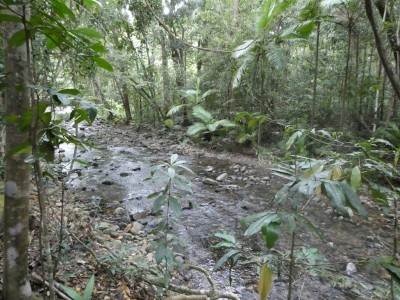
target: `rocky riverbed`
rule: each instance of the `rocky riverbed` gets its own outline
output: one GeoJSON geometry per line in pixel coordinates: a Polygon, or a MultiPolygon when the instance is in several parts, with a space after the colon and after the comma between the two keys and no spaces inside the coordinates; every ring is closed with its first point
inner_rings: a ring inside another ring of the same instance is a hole
{"type": "MultiPolygon", "coordinates": [[[[145,270],[154,268],[155,254],[151,243],[158,237],[154,229],[160,219],[151,212],[152,202],[146,197],[160,188],[150,180],[144,181],[154,165],[167,160],[173,153],[177,153],[195,173],[191,178],[193,193],[185,196],[182,204],[184,208],[178,222],[170,229],[188,245],[180,249],[176,255],[182,262],[199,266],[207,271],[220,291],[234,294],[240,299],[258,299],[257,291],[258,271],[256,264],[239,265],[231,271],[225,266],[213,272],[216,261],[225,253],[211,246],[219,242],[214,233],[223,231],[232,233],[241,241],[243,248],[243,258],[259,261],[260,257],[280,257],[279,262],[274,264],[274,280],[270,299],[287,299],[288,281],[288,252],[290,248],[290,237],[284,233],[273,250],[268,250],[263,241],[258,237],[243,237],[244,228],[240,221],[244,217],[262,211],[275,209],[268,204],[273,195],[285,184],[282,180],[271,175],[268,162],[260,160],[254,155],[227,152],[222,149],[218,151],[185,142],[183,134],[148,130],[139,134],[131,127],[112,126],[99,122],[93,126],[79,126],[79,134],[83,139],[94,144],[95,148],[79,149],[77,159],[72,168],[74,171],[66,183],[69,213],[66,220],[69,234],[63,245],[58,279],[82,289],[89,274],[97,273],[95,299],[151,299],[156,292],[153,287],[138,280],[126,282],[126,278],[139,278],[138,264],[145,270]],[[104,263],[115,276],[114,280],[99,269],[99,262],[104,263]],[[197,204],[192,209],[191,203],[197,204]]],[[[334,215],[324,199],[312,199],[307,216],[324,234],[324,241],[305,229],[299,231],[295,247],[299,254],[294,283],[294,299],[383,299],[388,293],[388,275],[381,269],[370,268],[364,260],[381,255],[388,255],[391,241],[390,221],[365,195],[362,200],[370,213],[369,219],[354,218],[350,221],[334,215]],[[321,258],[314,267],[307,266],[307,254],[311,265],[315,257],[321,258]]],[[[173,273],[172,284],[202,290],[211,288],[205,276],[199,272],[182,270],[173,273]]],[[[59,157],[68,170],[74,147],[68,145],[60,150],[59,157]]],[[[55,206],[61,205],[58,199],[55,206]]]]}

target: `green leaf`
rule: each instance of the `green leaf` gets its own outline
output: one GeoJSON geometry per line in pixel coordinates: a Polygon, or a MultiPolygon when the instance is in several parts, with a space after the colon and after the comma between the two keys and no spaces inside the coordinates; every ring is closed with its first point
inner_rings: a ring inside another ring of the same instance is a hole
{"type": "Polygon", "coordinates": [[[351,207],[355,209],[358,213],[365,217],[369,216],[366,210],[362,205],[358,196],[354,191],[352,187],[345,181],[339,182],[341,187],[347,200],[351,207]]]}
{"type": "Polygon", "coordinates": [[[398,285],[400,285],[400,268],[392,264],[382,264],[382,265],[390,274],[393,280],[397,282],[398,285]]]}
{"type": "Polygon", "coordinates": [[[267,225],[263,225],[261,229],[263,236],[263,237],[266,242],[267,247],[270,249],[274,246],[276,242],[279,238],[280,234],[280,228],[281,224],[277,222],[272,222],[267,225]]]}
{"type": "Polygon", "coordinates": [[[233,249],[223,255],[217,262],[213,269],[214,271],[218,269],[229,259],[233,259],[236,257],[238,257],[241,252],[242,251],[235,249],[233,249]]]}
{"type": "Polygon", "coordinates": [[[272,272],[266,263],[261,266],[260,272],[260,276],[258,286],[258,291],[260,300],[266,300],[271,290],[272,282],[272,272]]]}
{"type": "Polygon", "coordinates": [[[7,152],[5,155],[5,157],[9,157],[15,155],[21,155],[30,154],[32,151],[32,146],[30,142],[29,141],[25,141],[20,144],[7,152]]]}
{"type": "Polygon", "coordinates": [[[360,168],[357,166],[352,169],[351,178],[351,187],[355,190],[353,191],[357,192],[361,186],[361,175],[360,168]]]}
{"type": "Polygon", "coordinates": [[[349,213],[347,209],[344,205],[346,199],[344,194],[339,183],[337,182],[333,182],[327,181],[323,183],[323,186],[326,192],[326,196],[329,198],[335,209],[341,214],[349,217],[349,213]]]}
{"type": "Polygon", "coordinates": [[[89,6],[87,7],[97,6],[102,7],[102,6],[101,2],[94,0],[83,0],[84,5],[89,6]]]}
{"type": "Polygon", "coordinates": [[[321,231],[308,219],[301,215],[297,214],[294,215],[294,216],[297,221],[302,225],[309,231],[314,233],[322,240],[324,240],[324,237],[321,231]]]}
{"type": "Polygon", "coordinates": [[[273,212],[265,212],[262,216],[248,227],[244,234],[246,236],[252,235],[260,231],[263,226],[273,222],[279,222],[280,220],[279,215],[273,212]]]}
{"type": "Polygon", "coordinates": [[[13,22],[20,23],[22,22],[22,18],[18,16],[9,14],[0,14],[0,22],[13,22]]]}
{"type": "Polygon", "coordinates": [[[113,67],[109,62],[102,58],[95,56],[96,57],[92,57],[92,59],[96,64],[99,67],[111,72],[113,72],[113,67]]]}
{"type": "Polygon", "coordinates": [[[287,152],[289,150],[296,139],[302,136],[302,131],[295,131],[297,132],[293,133],[286,143],[286,148],[287,152]]]}
{"type": "Polygon", "coordinates": [[[80,300],[82,299],[81,295],[77,293],[74,289],[69,287],[62,284],[60,284],[60,285],[68,296],[75,300],[80,300]]]}
{"type": "Polygon", "coordinates": [[[71,31],[77,33],[93,38],[98,39],[99,39],[103,37],[103,35],[94,29],[90,28],[82,27],[84,28],[79,28],[71,31]]]}
{"type": "Polygon", "coordinates": [[[174,168],[170,167],[168,169],[168,174],[169,178],[173,179],[174,178],[176,173],[174,168]]]}
{"type": "Polygon", "coordinates": [[[171,107],[166,116],[170,117],[171,116],[175,114],[180,111],[180,109],[184,107],[184,106],[188,106],[186,104],[182,104],[180,105],[176,105],[171,107]]]}
{"type": "Polygon", "coordinates": [[[236,59],[246,54],[251,50],[253,49],[256,44],[256,40],[247,40],[242,44],[234,49],[232,53],[232,57],[236,59]]]}
{"type": "Polygon", "coordinates": [[[157,246],[155,255],[156,263],[159,264],[160,264],[165,257],[167,253],[167,249],[165,244],[162,242],[160,243],[158,243],[157,246]]]}
{"type": "Polygon", "coordinates": [[[94,287],[95,279],[94,275],[92,275],[85,289],[83,297],[83,300],[90,300],[92,296],[92,294],[94,287]]]}
{"type": "Polygon", "coordinates": [[[190,136],[195,136],[203,132],[203,131],[207,131],[207,129],[206,125],[202,123],[196,122],[196,123],[188,127],[187,134],[190,136]]]}
{"type": "Polygon", "coordinates": [[[98,53],[102,54],[107,53],[110,51],[99,42],[97,43],[92,44],[88,47],[98,53]]]}
{"type": "Polygon", "coordinates": [[[229,242],[233,244],[236,244],[236,240],[234,235],[233,237],[233,235],[226,232],[218,232],[214,235],[217,237],[229,242]]]}
{"type": "Polygon", "coordinates": [[[170,163],[173,164],[177,161],[178,158],[178,154],[172,154],[170,159],[170,163]]]}
{"type": "Polygon", "coordinates": [[[8,41],[8,46],[12,48],[13,47],[17,47],[23,45],[26,41],[26,33],[24,29],[23,29],[19,31],[18,31],[12,35],[10,39],[8,41]]]}
{"type": "Polygon", "coordinates": [[[171,209],[174,214],[178,217],[180,216],[182,210],[181,207],[180,203],[178,199],[172,196],[169,197],[170,205],[171,209]]]}
{"type": "Polygon", "coordinates": [[[166,194],[164,193],[162,194],[155,199],[153,205],[153,212],[157,212],[160,211],[160,210],[162,206],[165,202],[167,198],[166,194]]]}
{"type": "Polygon", "coordinates": [[[72,95],[76,95],[80,94],[80,91],[76,89],[65,89],[58,91],[58,93],[72,95]]]}
{"type": "Polygon", "coordinates": [[[195,106],[192,113],[193,115],[194,116],[199,119],[204,123],[207,124],[211,122],[213,118],[213,116],[207,111],[203,108],[199,106],[195,106]]]}
{"type": "Polygon", "coordinates": [[[165,127],[172,128],[174,125],[174,121],[171,119],[166,119],[164,122],[164,124],[167,126],[165,127]]]}
{"type": "Polygon", "coordinates": [[[76,19],[75,15],[68,7],[65,3],[57,0],[50,0],[50,3],[55,13],[59,16],[64,19],[67,15],[71,20],[76,21],[76,19]]]}

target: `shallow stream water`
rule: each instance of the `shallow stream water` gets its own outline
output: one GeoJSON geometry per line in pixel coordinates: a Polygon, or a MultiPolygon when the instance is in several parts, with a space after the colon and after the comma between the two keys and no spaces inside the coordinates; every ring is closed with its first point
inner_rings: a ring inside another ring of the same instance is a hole
{"type": "MultiPolygon", "coordinates": [[[[261,178],[270,177],[269,170],[248,166],[238,161],[233,161],[202,155],[188,153],[180,156],[196,174],[192,179],[193,194],[186,196],[182,206],[188,206],[189,201],[197,204],[196,208],[183,210],[180,220],[173,229],[176,234],[187,241],[190,246],[183,251],[187,261],[209,270],[218,287],[223,290],[234,292],[242,299],[258,299],[256,288],[257,280],[257,268],[253,266],[241,267],[230,272],[226,266],[213,273],[214,264],[224,253],[211,247],[216,242],[215,233],[221,231],[233,232],[238,238],[242,235],[243,229],[240,224],[240,219],[253,213],[272,209],[266,205],[270,199],[284,184],[274,176],[261,181],[261,178]],[[206,177],[214,179],[225,171],[232,177],[216,186],[202,183],[206,177]],[[229,275],[233,278],[232,287],[229,285],[229,275]],[[259,178],[255,181],[251,180],[251,176],[259,178]]],[[[388,280],[381,269],[378,274],[368,271],[365,266],[357,265],[358,271],[350,276],[345,272],[347,263],[389,252],[385,248],[390,242],[390,233],[386,218],[381,218],[379,210],[371,210],[373,216],[367,221],[356,218],[352,221],[342,220],[325,213],[327,209],[323,201],[313,201],[308,212],[309,219],[321,229],[325,235],[324,242],[306,231],[300,231],[296,241],[296,250],[301,247],[316,248],[327,258],[330,268],[337,276],[338,282],[332,281],[332,276],[327,276],[323,279],[308,274],[302,270],[297,270],[293,299],[380,299],[372,295],[378,287],[378,280],[388,280]],[[356,284],[346,285],[346,278],[356,284]]],[[[73,166],[81,169],[81,176],[72,179],[68,188],[75,190],[79,201],[94,203],[100,207],[107,208],[108,204],[117,202],[133,213],[150,209],[153,202],[146,197],[159,188],[151,181],[142,181],[150,175],[152,166],[168,159],[173,152],[169,144],[161,144],[151,149],[121,129],[110,129],[100,125],[95,127],[82,127],[80,133],[100,147],[86,151],[79,151],[78,158],[87,162],[87,167],[73,166]]],[[[270,299],[286,299],[288,284],[287,261],[283,263],[281,278],[275,277],[270,299]]],[[[260,238],[246,238],[243,242],[246,256],[275,253],[268,250],[260,238]]],[[[190,282],[196,288],[208,289],[209,285],[204,276],[193,272],[190,282]]],[[[290,238],[284,234],[275,247],[283,253],[290,249],[290,238]]],[[[72,156],[72,148],[66,145],[66,156],[72,156]]]]}

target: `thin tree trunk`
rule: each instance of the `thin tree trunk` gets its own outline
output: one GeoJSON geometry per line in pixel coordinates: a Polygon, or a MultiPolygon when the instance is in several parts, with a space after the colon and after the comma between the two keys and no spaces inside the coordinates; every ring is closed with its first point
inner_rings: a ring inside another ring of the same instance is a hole
{"type": "MultiPolygon", "coordinates": [[[[3,299],[23,300],[31,299],[32,293],[28,275],[28,258],[29,206],[30,166],[25,162],[27,154],[14,154],[5,157],[5,209],[6,213],[4,217],[4,254],[3,299]]],[[[29,91],[26,86],[29,72],[29,40],[26,44],[12,48],[7,46],[10,38],[17,32],[24,29],[23,23],[11,23],[3,22],[3,28],[5,51],[5,68],[6,80],[5,97],[6,101],[5,110],[5,116],[21,116],[29,109],[30,103],[29,91]]],[[[15,148],[28,140],[29,132],[20,130],[19,121],[6,124],[6,140],[5,151],[10,153],[15,148]]],[[[6,13],[24,16],[24,24],[28,11],[28,7],[20,5],[10,5],[10,10],[5,10],[6,13]]]]}
{"type": "Polygon", "coordinates": [[[166,113],[170,107],[171,105],[169,95],[170,91],[168,90],[170,89],[168,63],[168,56],[167,52],[166,47],[165,35],[163,31],[161,31],[160,36],[160,41],[162,57],[162,69],[163,89],[163,100],[164,113],[166,113]]]}
{"type": "MultiPolygon", "coordinates": [[[[374,117],[373,129],[372,129],[374,133],[376,132],[378,117],[379,101],[380,95],[380,91],[379,84],[376,90],[376,94],[375,98],[374,109],[373,113],[374,117]]],[[[382,63],[380,61],[378,69],[378,82],[382,81],[381,80],[382,67],[382,63]]]]}
{"type": "Polygon", "coordinates": [[[318,74],[319,54],[320,34],[320,20],[318,17],[317,24],[317,32],[316,47],[315,54],[314,71],[313,92],[312,104],[311,115],[311,124],[314,124],[315,122],[317,102],[317,82],[318,74]]]}
{"type": "Polygon", "coordinates": [[[349,97],[348,89],[350,72],[349,68],[350,64],[351,44],[352,34],[352,23],[353,23],[352,19],[349,20],[348,29],[348,33],[347,50],[346,61],[345,72],[343,88],[342,99],[342,104],[340,118],[340,129],[343,129],[345,118],[346,104],[348,104],[348,95],[349,97]]]}
{"type": "Polygon", "coordinates": [[[385,44],[382,36],[381,31],[378,26],[373,9],[372,0],[365,0],[365,7],[368,19],[370,23],[372,30],[374,34],[376,45],[379,56],[381,60],[386,73],[390,81],[396,95],[400,100],[400,82],[399,77],[395,75],[394,69],[389,59],[389,56],[385,48],[385,44]]]}

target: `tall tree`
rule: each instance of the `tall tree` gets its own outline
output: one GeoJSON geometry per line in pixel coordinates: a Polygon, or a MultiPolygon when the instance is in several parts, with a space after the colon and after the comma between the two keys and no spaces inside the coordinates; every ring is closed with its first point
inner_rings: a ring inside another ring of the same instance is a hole
{"type": "MultiPolygon", "coordinates": [[[[4,223],[5,227],[4,234],[4,266],[3,295],[5,299],[11,299],[20,300],[31,299],[32,293],[28,276],[28,240],[29,218],[29,200],[30,166],[25,162],[27,154],[14,153],[6,156],[5,161],[5,212],[4,223]]],[[[23,115],[30,107],[30,98],[27,86],[27,80],[29,73],[29,43],[18,46],[13,46],[11,37],[18,32],[24,32],[24,25],[29,14],[28,5],[11,5],[7,12],[15,18],[24,22],[4,22],[3,35],[5,50],[5,62],[6,80],[5,97],[6,101],[5,110],[5,116],[17,116],[16,122],[6,124],[6,153],[12,153],[13,149],[28,141],[28,130],[22,130],[21,126],[23,115]]]]}

